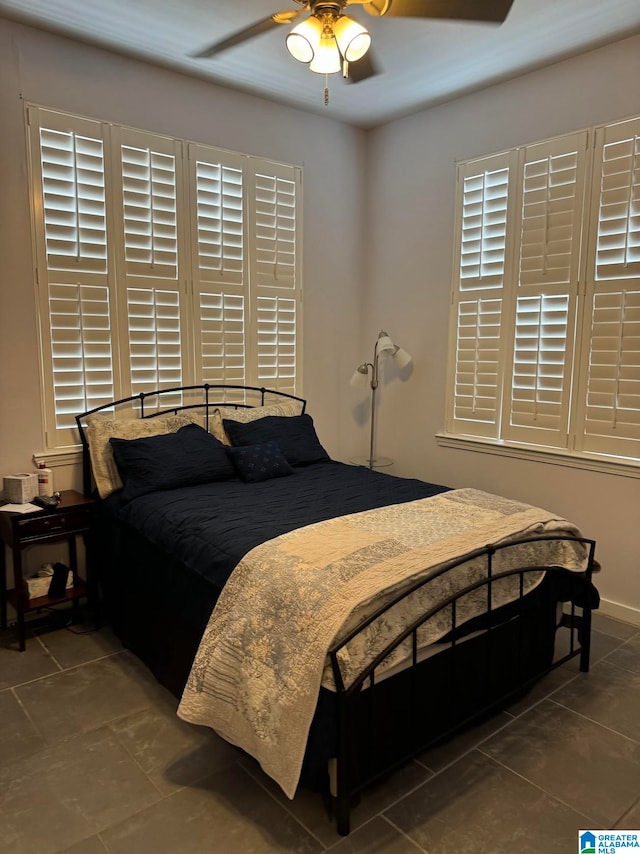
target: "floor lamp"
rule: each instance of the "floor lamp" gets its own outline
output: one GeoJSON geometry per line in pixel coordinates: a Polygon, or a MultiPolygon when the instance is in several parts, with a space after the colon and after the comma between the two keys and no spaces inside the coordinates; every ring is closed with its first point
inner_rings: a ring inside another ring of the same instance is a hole
{"type": "Polygon", "coordinates": [[[376,398],[376,394],[379,383],[379,361],[381,356],[387,355],[393,358],[397,365],[401,368],[409,364],[411,360],[409,353],[396,345],[385,331],[381,330],[375,343],[372,362],[366,362],[358,366],[351,379],[351,385],[358,387],[364,387],[369,386],[371,390],[371,409],[369,455],[365,460],[367,466],[372,469],[378,465],[385,465],[390,464],[390,460],[374,457],[376,398]]]}

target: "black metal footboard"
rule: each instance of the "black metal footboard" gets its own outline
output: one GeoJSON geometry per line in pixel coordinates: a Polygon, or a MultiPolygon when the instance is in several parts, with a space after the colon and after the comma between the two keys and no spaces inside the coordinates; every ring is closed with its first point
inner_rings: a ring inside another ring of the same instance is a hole
{"type": "Polygon", "coordinates": [[[594,566],[595,541],[564,534],[526,538],[496,546],[488,546],[443,567],[387,602],[331,647],[329,654],[336,690],[336,759],[330,762],[330,786],[339,834],[349,834],[351,803],[358,792],[378,778],[477,719],[497,709],[524,692],[545,673],[579,654],[581,672],[589,670],[591,611],[599,602],[591,581],[594,566]],[[486,561],[486,576],[449,596],[419,617],[381,651],[347,686],[339,653],[363,630],[394,606],[438,577],[451,572],[472,559],[486,561]],[[494,559],[499,552],[539,540],[569,541],[582,544],[585,550],[585,570],[577,572],[561,566],[527,566],[495,572],[494,559]],[[450,611],[450,629],[438,654],[423,661],[418,638],[419,629],[436,615],[450,611]],[[459,622],[459,602],[464,597],[483,588],[486,592],[486,611],[481,620],[473,619],[473,634],[464,636],[464,623],[459,622]],[[377,680],[376,673],[383,661],[401,644],[411,643],[410,660],[401,672],[388,679],[377,680]],[[504,606],[495,606],[495,584],[508,576],[517,578],[517,594],[505,616],[504,606]],[[553,588],[553,595],[540,600],[525,591],[525,575],[544,572],[545,583],[553,588]],[[556,638],[559,631],[565,636],[567,648],[558,653],[556,638]],[[558,602],[566,602],[560,621],[557,617],[558,602]]]}

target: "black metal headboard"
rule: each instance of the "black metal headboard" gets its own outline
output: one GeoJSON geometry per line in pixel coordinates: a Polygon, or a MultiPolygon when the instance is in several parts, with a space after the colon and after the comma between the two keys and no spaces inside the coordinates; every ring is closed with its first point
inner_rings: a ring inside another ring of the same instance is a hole
{"type": "Polygon", "coordinates": [[[267,405],[283,398],[300,402],[302,414],[306,409],[306,400],[297,396],[263,387],[206,383],[199,385],[165,388],[144,392],[104,404],[75,416],[82,449],[82,472],[83,490],[86,496],[91,493],[91,465],[88,440],[86,434],[86,418],[100,412],[112,412],[116,419],[118,410],[133,412],[140,418],[151,418],[191,410],[195,410],[203,415],[205,429],[209,429],[210,413],[218,406],[241,408],[250,408],[267,405]]]}

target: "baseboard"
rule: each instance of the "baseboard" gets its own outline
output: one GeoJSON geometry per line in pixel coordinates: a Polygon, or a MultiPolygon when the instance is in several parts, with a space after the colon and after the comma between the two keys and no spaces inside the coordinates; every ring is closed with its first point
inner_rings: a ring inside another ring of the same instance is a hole
{"type": "Polygon", "coordinates": [[[640,610],[614,602],[603,599],[600,602],[599,612],[605,615],[635,626],[640,626],[640,610]]]}

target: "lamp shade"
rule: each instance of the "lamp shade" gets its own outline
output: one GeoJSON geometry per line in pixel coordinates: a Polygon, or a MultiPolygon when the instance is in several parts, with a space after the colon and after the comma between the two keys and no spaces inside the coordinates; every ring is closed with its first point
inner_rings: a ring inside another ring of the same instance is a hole
{"type": "Polygon", "coordinates": [[[315,50],[313,58],[309,66],[311,71],[321,74],[332,74],[340,71],[342,67],[342,59],[335,38],[327,35],[324,32],[315,50]]]}
{"type": "Polygon", "coordinates": [[[376,342],[376,348],[377,354],[388,353],[393,353],[397,349],[396,346],[386,332],[381,331],[376,342]]]}
{"type": "Polygon", "coordinates": [[[286,38],[286,46],[292,56],[297,60],[304,63],[309,63],[313,60],[322,36],[323,30],[323,24],[315,16],[310,16],[292,29],[286,38]]]}
{"type": "Polygon", "coordinates": [[[369,384],[369,369],[368,365],[364,364],[359,366],[352,376],[350,382],[353,387],[360,388],[366,388],[369,384]]]}
{"type": "Polygon", "coordinates": [[[371,42],[371,37],[365,28],[360,24],[347,16],[343,15],[334,23],[333,28],[334,34],[339,48],[342,55],[347,62],[354,62],[363,57],[369,49],[371,42]]]}
{"type": "Polygon", "coordinates": [[[394,360],[399,367],[402,368],[409,364],[413,360],[409,353],[405,350],[397,346],[395,353],[393,355],[394,360]]]}

